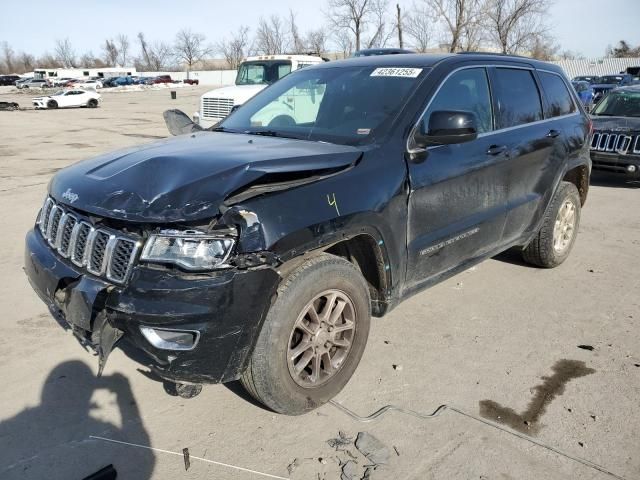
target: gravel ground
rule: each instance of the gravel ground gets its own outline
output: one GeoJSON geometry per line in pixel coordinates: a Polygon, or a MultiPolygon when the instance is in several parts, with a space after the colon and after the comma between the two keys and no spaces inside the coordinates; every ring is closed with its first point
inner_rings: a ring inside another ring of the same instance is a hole
{"type": "MultiPolygon", "coordinates": [[[[532,437],[537,444],[451,410],[423,420],[393,411],[370,423],[358,423],[330,404],[302,417],[281,417],[252,404],[235,384],[206,387],[197,398],[186,400],[168,395],[161,384],[147,377],[143,369],[116,349],[101,380],[95,378],[98,361],[57,325],[30,287],[22,271],[24,234],[32,226],[50,177],[61,168],[92,155],[167,136],[161,114],[166,108],[181,108],[191,115],[206,87],[184,87],[173,101],[166,90],[104,94],[100,109],[0,112],[0,197],[5,207],[0,263],[0,305],[5,312],[0,350],[0,479],[79,479],[113,463],[120,479],[211,478],[238,479],[280,478],[333,480],[340,477],[340,462],[354,461],[355,478],[361,478],[369,461],[351,444],[337,451],[325,442],[340,435],[354,439],[358,432],[369,432],[390,450],[390,461],[373,472],[371,479],[430,479],[603,479],[612,477],[602,469],[627,479],[639,478],[638,433],[640,429],[640,353],[638,329],[640,318],[640,193],[636,185],[616,179],[595,179],[584,211],[578,240],[569,261],[553,271],[526,267],[512,254],[502,254],[406,301],[383,319],[374,320],[365,356],[353,379],[336,400],[360,414],[368,414],[389,403],[428,414],[444,403],[478,418],[488,417],[532,437]],[[186,471],[182,449],[189,448],[191,466],[186,471]],[[579,457],[604,468],[597,469],[571,457],[579,457]],[[539,444],[549,445],[567,455],[550,450],[539,444]]],[[[31,95],[0,88],[0,101],[16,101],[27,107],[31,95]]]]}

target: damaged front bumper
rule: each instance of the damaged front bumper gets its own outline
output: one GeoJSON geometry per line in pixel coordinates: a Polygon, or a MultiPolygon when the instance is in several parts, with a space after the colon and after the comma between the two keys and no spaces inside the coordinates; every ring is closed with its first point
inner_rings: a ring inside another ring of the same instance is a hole
{"type": "Polygon", "coordinates": [[[162,378],[177,382],[200,383],[218,383],[238,379],[245,367],[279,281],[279,274],[271,267],[241,270],[235,268],[200,274],[186,274],[164,268],[137,265],[133,270],[127,285],[119,286],[78,270],[53,252],[38,230],[28,231],[26,239],[25,271],[33,288],[63,325],[70,327],[82,344],[91,346],[100,355],[100,371],[112,347],[119,340],[125,352],[146,365],[162,378]],[[146,330],[198,332],[192,349],[169,350],[154,346],[142,332],[141,328],[146,330]]]}

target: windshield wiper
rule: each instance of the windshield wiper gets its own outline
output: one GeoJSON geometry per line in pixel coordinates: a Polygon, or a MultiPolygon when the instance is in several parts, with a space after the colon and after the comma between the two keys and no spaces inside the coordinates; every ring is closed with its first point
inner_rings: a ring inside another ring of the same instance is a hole
{"type": "Polygon", "coordinates": [[[218,127],[211,127],[205,130],[215,132],[234,133],[242,133],[241,131],[229,129],[225,127],[221,126],[216,126],[218,127]]]}
{"type": "Polygon", "coordinates": [[[254,135],[266,136],[283,138],[300,139],[297,137],[289,135],[285,135],[279,132],[272,130],[258,130],[250,131],[248,130],[244,132],[245,134],[254,135]]]}

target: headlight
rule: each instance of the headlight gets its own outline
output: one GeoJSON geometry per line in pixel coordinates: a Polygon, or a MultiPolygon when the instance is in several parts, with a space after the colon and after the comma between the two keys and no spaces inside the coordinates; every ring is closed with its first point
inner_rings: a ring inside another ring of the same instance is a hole
{"type": "Polygon", "coordinates": [[[197,271],[208,270],[224,265],[233,248],[235,242],[231,238],[206,234],[196,231],[164,231],[153,235],[147,240],[141,255],[141,260],[149,262],[170,263],[177,265],[187,270],[197,271]]]}

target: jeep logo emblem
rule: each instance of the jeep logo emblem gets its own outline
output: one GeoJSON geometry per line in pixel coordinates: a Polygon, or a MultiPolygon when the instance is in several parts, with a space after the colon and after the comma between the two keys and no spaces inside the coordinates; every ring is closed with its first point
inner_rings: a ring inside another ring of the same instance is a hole
{"type": "Polygon", "coordinates": [[[70,203],[74,203],[79,198],[78,194],[72,192],[70,188],[69,188],[62,194],[62,198],[63,198],[69,201],[70,203]]]}

